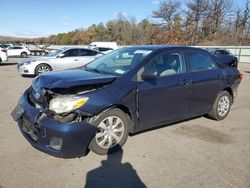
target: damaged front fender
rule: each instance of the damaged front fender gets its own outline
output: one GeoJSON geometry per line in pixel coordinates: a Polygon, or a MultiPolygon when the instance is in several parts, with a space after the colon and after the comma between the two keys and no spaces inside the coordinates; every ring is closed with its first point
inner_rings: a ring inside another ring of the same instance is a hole
{"type": "Polygon", "coordinates": [[[65,123],[57,121],[49,117],[44,117],[39,123],[37,120],[40,114],[40,110],[30,105],[27,100],[27,90],[21,98],[19,104],[24,111],[23,116],[18,120],[18,124],[21,131],[24,136],[30,143],[33,146],[39,150],[54,156],[59,157],[66,158],[77,157],[82,156],[87,154],[88,150],[88,146],[98,129],[94,126],[85,122],[81,122],[65,123]],[[61,145],[59,149],[54,149],[51,145],[52,140],[55,139],[61,140],[61,145]],[[36,129],[38,131],[32,131],[36,129]]]}

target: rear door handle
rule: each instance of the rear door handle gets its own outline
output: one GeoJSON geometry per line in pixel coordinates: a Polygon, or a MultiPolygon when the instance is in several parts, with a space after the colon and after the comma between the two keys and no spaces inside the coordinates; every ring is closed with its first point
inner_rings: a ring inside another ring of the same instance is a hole
{"type": "Polygon", "coordinates": [[[185,85],[191,85],[192,84],[192,80],[185,79],[184,78],[182,82],[184,86],[185,85]]]}
{"type": "Polygon", "coordinates": [[[79,61],[79,59],[75,59],[74,61],[79,61]]]}

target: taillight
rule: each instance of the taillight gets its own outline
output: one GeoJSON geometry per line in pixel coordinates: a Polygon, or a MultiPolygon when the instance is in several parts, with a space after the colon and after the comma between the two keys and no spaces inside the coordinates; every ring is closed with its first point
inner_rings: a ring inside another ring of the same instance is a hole
{"type": "Polygon", "coordinates": [[[243,78],[243,74],[241,72],[239,75],[239,79],[242,80],[243,78]]]}
{"type": "Polygon", "coordinates": [[[5,53],[7,53],[7,50],[3,49],[1,51],[5,53]]]}

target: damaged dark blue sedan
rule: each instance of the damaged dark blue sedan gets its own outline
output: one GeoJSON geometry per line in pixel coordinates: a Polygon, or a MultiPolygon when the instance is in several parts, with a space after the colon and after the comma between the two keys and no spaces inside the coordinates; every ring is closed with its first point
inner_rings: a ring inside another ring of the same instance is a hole
{"type": "Polygon", "coordinates": [[[123,48],[112,52],[90,63],[84,67],[74,70],[62,71],[47,73],[36,78],[33,83],[22,95],[17,106],[12,112],[12,116],[18,123],[20,129],[25,138],[36,148],[49,154],[59,157],[77,157],[85,155],[90,150],[98,154],[107,154],[115,151],[125,144],[129,133],[134,133],[197,116],[206,115],[215,120],[222,120],[228,115],[242,77],[237,68],[220,62],[216,57],[202,49],[177,46],[138,46],[123,48]]]}

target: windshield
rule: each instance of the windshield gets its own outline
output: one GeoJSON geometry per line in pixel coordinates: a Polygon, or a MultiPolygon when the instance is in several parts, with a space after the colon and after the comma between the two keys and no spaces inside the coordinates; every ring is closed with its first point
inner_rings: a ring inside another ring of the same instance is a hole
{"type": "Polygon", "coordinates": [[[54,50],[47,55],[47,56],[52,57],[56,56],[64,50],[61,49],[56,49],[58,50],[54,50]]]}
{"type": "Polygon", "coordinates": [[[141,62],[146,56],[152,52],[152,50],[145,49],[141,48],[129,47],[127,48],[123,48],[112,52],[97,59],[86,66],[86,70],[93,71],[105,74],[118,75],[122,75],[126,73],[141,62]]]}

